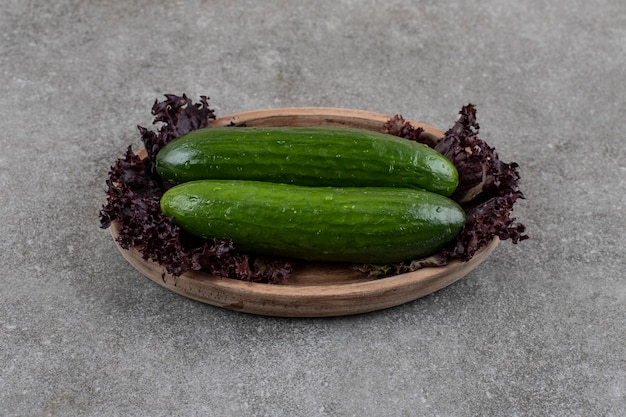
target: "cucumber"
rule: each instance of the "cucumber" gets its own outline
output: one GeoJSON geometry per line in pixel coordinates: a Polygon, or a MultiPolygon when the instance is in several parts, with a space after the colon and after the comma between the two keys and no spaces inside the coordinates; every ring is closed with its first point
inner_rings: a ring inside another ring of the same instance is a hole
{"type": "Polygon", "coordinates": [[[465,222],[465,212],[451,199],[425,190],[384,187],[312,187],[278,183],[238,180],[198,180],[174,186],[164,193],[160,203],[163,214],[189,233],[204,239],[217,238],[231,238],[237,249],[244,252],[310,260],[361,263],[392,263],[419,258],[435,253],[458,234],[465,222]]]}
{"type": "Polygon", "coordinates": [[[458,174],[455,166],[444,156],[425,145],[386,134],[359,129],[336,127],[274,127],[270,128],[218,127],[195,130],[172,141],[159,152],[156,159],[156,170],[159,175],[174,184],[203,179],[236,179],[275,182],[313,186],[359,186],[422,188],[448,197],[453,193],[458,183],[458,174]]]}

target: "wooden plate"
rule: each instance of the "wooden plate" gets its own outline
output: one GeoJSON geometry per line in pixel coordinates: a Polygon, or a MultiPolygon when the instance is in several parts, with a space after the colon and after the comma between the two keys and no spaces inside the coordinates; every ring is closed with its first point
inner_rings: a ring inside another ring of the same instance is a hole
{"type": "MultiPolygon", "coordinates": [[[[499,243],[497,237],[490,244],[481,250],[468,262],[454,261],[444,267],[425,268],[417,271],[380,279],[374,279],[353,269],[351,265],[327,263],[299,262],[295,265],[293,277],[288,283],[280,285],[245,282],[194,271],[188,272],[178,277],[171,276],[159,264],[144,260],[137,249],[126,250],[118,247],[123,256],[141,273],[154,282],[176,293],[197,301],[232,310],[263,315],[289,317],[324,317],[357,314],[393,307],[422,297],[445,287],[461,279],[486,259],[499,243]]],[[[279,108],[238,113],[222,117],[210,123],[214,126],[222,126],[232,123],[250,126],[344,126],[380,131],[382,126],[392,115],[349,109],[325,108],[279,108]]],[[[437,138],[443,137],[443,132],[422,123],[410,121],[413,125],[422,127],[427,135],[437,138]]],[[[110,228],[114,240],[119,232],[119,224],[113,223],[110,228]]]]}

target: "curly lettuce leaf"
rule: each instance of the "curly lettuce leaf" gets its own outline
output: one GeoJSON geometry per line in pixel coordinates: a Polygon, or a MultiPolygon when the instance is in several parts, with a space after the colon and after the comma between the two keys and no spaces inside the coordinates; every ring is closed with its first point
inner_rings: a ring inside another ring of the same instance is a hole
{"type": "Polygon", "coordinates": [[[238,252],[229,239],[216,239],[210,242],[197,242],[188,236],[160,211],[160,199],[169,184],[161,180],[155,171],[154,161],[161,148],[177,137],[193,130],[209,126],[209,119],[215,119],[214,111],[209,108],[208,97],[201,96],[200,103],[194,103],[184,95],[180,96],[168,94],[163,102],[156,101],[152,109],[154,124],[163,123],[157,132],[138,126],[147,154],[143,160],[133,152],[132,147],[128,147],[125,156],[117,160],[111,168],[107,182],[107,201],[100,211],[100,227],[107,228],[116,220],[119,224],[120,230],[117,240],[123,249],[138,248],[144,259],[159,263],[174,277],[190,270],[203,270],[218,276],[260,282],[279,283],[289,278],[292,272],[291,264],[283,261],[254,258],[238,252]]]}
{"type": "MultiPolygon", "coordinates": [[[[467,261],[472,258],[477,251],[486,246],[496,237],[502,240],[510,240],[515,244],[529,238],[525,233],[526,227],[511,216],[516,200],[525,198],[519,187],[519,166],[516,162],[506,163],[500,160],[494,148],[478,137],[479,127],[476,117],[476,108],[471,103],[461,108],[459,120],[445,133],[443,139],[432,143],[421,135],[416,136],[414,128],[400,116],[396,115],[384,125],[384,130],[391,134],[427,144],[448,158],[457,168],[459,175],[459,185],[451,198],[459,203],[466,213],[466,224],[455,240],[439,252],[426,258],[415,260],[408,264],[396,265],[393,271],[397,273],[412,271],[425,267],[446,265],[452,258],[467,261]]],[[[381,266],[373,266],[368,269],[369,274],[380,275],[381,266]]]]}
{"type": "MultiPolygon", "coordinates": [[[[153,124],[162,124],[156,131],[138,126],[147,155],[142,161],[129,146],[125,155],[111,167],[107,181],[107,201],[100,211],[100,227],[107,228],[115,221],[119,223],[120,231],[117,240],[122,248],[138,248],[145,259],[160,263],[172,276],[179,276],[187,270],[203,270],[215,275],[257,282],[278,283],[288,280],[293,272],[293,262],[275,258],[254,257],[237,251],[231,240],[225,239],[199,242],[186,234],[160,211],[160,198],[169,185],[156,174],[154,163],[157,153],[170,141],[193,130],[209,126],[209,120],[215,118],[214,111],[209,106],[208,97],[202,96],[198,104],[186,97],[167,94],[164,101],[154,103],[152,113],[155,117],[153,124]]],[[[518,164],[501,162],[494,149],[478,137],[479,126],[476,120],[476,109],[471,103],[461,109],[459,119],[445,134],[441,140],[434,141],[419,127],[414,127],[400,115],[393,116],[382,128],[383,132],[425,144],[437,150],[453,162],[459,173],[459,185],[452,198],[461,204],[467,215],[466,224],[456,239],[436,254],[407,263],[388,265],[366,265],[356,268],[377,278],[428,267],[445,265],[452,259],[468,260],[495,237],[517,243],[528,238],[524,226],[511,216],[515,201],[524,197],[519,188],[518,164]]]]}

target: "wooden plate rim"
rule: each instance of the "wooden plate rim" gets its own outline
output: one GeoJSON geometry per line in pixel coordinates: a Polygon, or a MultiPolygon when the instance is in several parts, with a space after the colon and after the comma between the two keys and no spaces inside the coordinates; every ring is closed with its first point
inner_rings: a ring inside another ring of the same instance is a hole
{"type": "MultiPolygon", "coordinates": [[[[296,118],[300,119],[302,125],[308,124],[306,121],[323,119],[325,125],[338,125],[349,126],[353,125],[374,127],[377,124],[380,132],[380,127],[395,115],[362,110],[334,107],[285,107],[283,108],[259,109],[235,113],[219,117],[209,122],[210,126],[225,126],[231,124],[241,124],[245,123],[251,125],[264,124],[269,120],[276,120],[296,118]]],[[[438,139],[444,136],[444,132],[428,124],[422,122],[406,119],[414,126],[423,128],[425,134],[438,139]]]]}

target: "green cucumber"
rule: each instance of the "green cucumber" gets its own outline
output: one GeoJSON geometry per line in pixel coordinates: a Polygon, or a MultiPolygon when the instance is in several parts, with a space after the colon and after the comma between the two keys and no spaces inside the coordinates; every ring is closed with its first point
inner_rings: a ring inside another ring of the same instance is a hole
{"type": "Polygon", "coordinates": [[[460,206],[449,198],[425,190],[385,187],[312,187],[278,183],[238,180],[198,180],[174,186],[164,193],[160,203],[163,214],[189,233],[204,239],[219,238],[231,238],[237,249],[249,253],[311,260],[362,263],[394,263],[423,257],[435,253],[458,234],[465,222],[465,215],[460,206]]]}
{"type": "Polygon", "coordinates": [[[218,127],[199,129],[177,138],[164,147],[156,157],[156,169],[160,176],[174,184],[203,179],[236,179],[274,182],[313,186],[360,186],[420,188],[447,196],[453,193],[458,183],[458,174],[454,165],[441,154],[423,144],[386,134],[359,129],[336,127],[274,127],[268,128],[218,127]]]}

